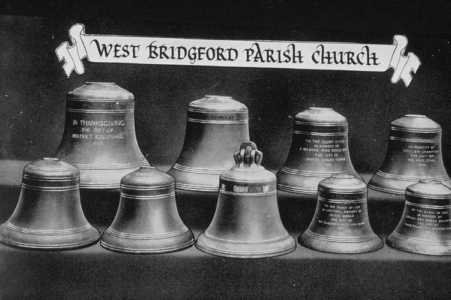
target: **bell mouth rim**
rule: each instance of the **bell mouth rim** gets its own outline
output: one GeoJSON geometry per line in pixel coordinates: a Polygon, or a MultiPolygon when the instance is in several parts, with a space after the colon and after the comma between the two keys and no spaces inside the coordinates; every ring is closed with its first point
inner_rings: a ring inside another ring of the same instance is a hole
{"type": "Polygon", "coordinates": [[[439,180],[435,179],[423,179],[419,180],[420,183],[424,183],[438,185],[443,185],[443,182],[439,180]]]}

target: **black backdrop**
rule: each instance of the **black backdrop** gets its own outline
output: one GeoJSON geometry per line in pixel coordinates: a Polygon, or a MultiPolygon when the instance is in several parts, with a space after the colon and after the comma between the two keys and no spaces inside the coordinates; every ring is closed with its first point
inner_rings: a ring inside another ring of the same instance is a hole
{"type": "MultiPolygon", "coordinates": [[[[85,1],[1,1],[0,6],[0,191],[0,222],[5,222],[14,210],[19,192],[22,163],[8,160],[33,160],[54,154],[61,140],[65,115],[65,94],[87,81],[113,81],[134,94],[136,99],[136,132],[140,148],[151,164],[169,166],[176,160],[183,143],[187,104],[208,94],[229,94],[249,107],[250,114],[250,136],[264,153],[264,165],[274,170],[282,166],[290,148],[292,116],[310,106],[329,106],[347,117],[350,127],[350,147],[353,164],[359,172],[374,173],[384,158],[390,121],[408,113],[425,114],[443,126],[443,153],[446,168],[451,171],[450,79],[451,1],[369,1],[363,2],[343,0],[335,1],[190,1],[164,1],[108,1],[97,3],[85,1]],[[74,74],[67,80],[54,51],[62,42],[69,41],[68,29],[76,23],[84,23],[87,34],[104,34],[218,39],[281,40],[392,44],[394,34],[405,34],[409,41],[407,51],[416,54],[423,63],[407,89],[402,82],[393,85],[390,81],[393,70],[382,73],[256,69],[138,65],[92,64],[84,59],[85,73],[81,76],[74,74]]],[[[380,299],[449,298],[450,257],[432,257],[405,253],[386,247],[377,252],[361,255],[337,255],[315,252],[299,246],[293,253],[276,259],[238,261],[209,256],[193,248],[168,255],[148,256],[121,255],[104,250],[97,244],[80,250],[55,252],[26,251],[0,245],[0,297],[7,299],[106,299],[113,299],[262,298],[380,299]]],[[[215,209],[215,195],[192,196],[178,193],[178,205],[182,220],[197,234],[208,226],[215,209]]],[[[369,192],[370,221],[375,232],[385,238],[395,227],[402,213],[402,202],[395,201],[389,196],[369,192]]],[[[315,208],[315,200],[303,202],[295,197],[281,196],[279,204],[284,225],[295,237],[307,228],[315,208]]],[[[97,199],[81,199],[88,221],[102,231],[114,219],[118,198],[107,194],[97,199]]]]}
{"type": "Polygon", "coordinates": [[[347,1],[337,1],[343,5],[319,3],[304,6],[299,3],[291,6],[284,2],[255,6],[240,4],[230,1],[221,2],[211,9],[193,0],[190,7],[180,2],[177,6],[159,4],[135,6],[112,3],[110,8],[99,11],[101,6],[54,5],[47,2],[26,8],[10,4],[5,8],[11,14],[0,16],[0,67],[0,102],[2,106],[0,113],[0,159],[34,160],[46,156],[52,156],[58,147],[63,132],[66,93],[88,81],[112,81],[133,93],[136,99],[136,132],[140,148],[152,165],[171,165],[177,158],[183,144],[187,104],[208,94],[230,95],[248,106],[250,113],[250,137],[266,155],[263,164],[271,169],[279,169],[285,161],[291,142],[292,116],[311,106],[332,107],[347,118],[350,126],[350,151],[355,168],[361,172],[375,172],[381,164],[385,154],[389,122],[408,113],[427,115],[443,126],[443,154],[447,169],[451,169],[450,103],[449,104],[451,73],[449,22],[445,16],[450,6],[410,4],[396,2],[378,5],[356,6],[347,1]],[[299,70],[110,64],[93,64],[84,59],[85,72],[82,76],[74,73],[67,79],[54,51],[63,41],[70,41],[67,30],[76,23],[84,23],[87,34],[101,34],[222,39],[345,42],[391,44],[396,33],[406,35],[409,41],[406,53],[412,52],[420,58],[421,65],[407,89],[402,81],[395,84],[390,82],[393,69],[383,73],[299,70]],[[341,13],[333,12],[344,7],[341,13]],[[235,14],[228,14],[233,7],[235,14]],[[381,22],[376,23],[375,14],[381,22]]]}

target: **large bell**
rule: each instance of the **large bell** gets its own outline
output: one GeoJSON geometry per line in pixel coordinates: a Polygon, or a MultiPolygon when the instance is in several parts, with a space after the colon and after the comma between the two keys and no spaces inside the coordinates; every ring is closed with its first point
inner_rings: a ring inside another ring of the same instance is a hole
{"type": "Polygon", "coordinates": [[[233,155],[237,164],[229,170],[220,175],[220,186],[217,207],[213,220],[207,229],[198,238],[196,242],[197,248],[207,253],[226,257],[249,258],[268,257],[282,255],[293,251],[296,246],[295,240],[287,231],[282,224],[278,208],[276,192],[276,179],[274,174],[266,170],[260,165],[262,158],[262,153],[258,151],[255,144],[251,142],[241,143],[241,149],[233,155]]]}
{"type": "Polygon", "coordinates": [[[436,255],[451,255],[451,190],[441,182],[425,180],[407,187],[405,195],[405,208],[401,219],[397,227],[389,236],[386,242],[388,246],[404,251],[423,254],[436,255]]]}
{"type": "Polygon", "coordinates": [[[178,251],[190,247],[194,242],[193,234],[183,223],[179,216],[176,205],[174,181],[172,177],[152,167],[141,167],[140,169],[125,176],[121,181],[121,195],[119,207],[114,221],[103,234],[101,240],[101,245],[110,250],[128,253],[164,253],[178,251]]]}
{"type": "Polygon", "coordinates": [[[64,135],[55,156],[77,167],[80,171],[80,188],[110,189],[119,188],[121,178],[131,172],[148,163],[139,149],[136,138],[134,126],[134,96],[129,92],[112,83],[98,82],[90,82],[68,93],[66,104],[67,108],[64,135]]]}
{"type": "Polygon", "coordinates": [[[374,233],[369,222],[367,207],[367,188],[364,182],[348,174],[339,174],[323,180],[319,184],[318,188],[317,205],[315,214],[308,228],[298,239],[300,244],[311,249],[324,252],[339,253],[363,253],[375,251],[383,247],[383,240],[374,233]]]}
{"type": "Polygon", "coordinates": [[[234,165],[233,157],[229,154],[235,152],[235,147],[245,141],[249,140],[248,117],[248,111],[245,105],[226,96],[212,96],[208,95],[202,99],[194,101],[189,104],[186,132],[184,143],[181,153],[177,161],[168,172],[175,180],[177,189],[211,192],[218,192],[218,187],[220,174],[234,165]]]}
{"type": "Polygon", "coordinates": [[[312,107],[296,115],[294,120],[292,144],[287,160],[281,170],[277,173],[278,189],[285,192],[304,194],[316,194],[319,182],[324,179],[329,177],[333,174],[350,174],[363,181],[363,180],[354,169],[350,157],[348,145],[348,124],[346,118],[341,115],[330,108],[312,107]]]}
{"type": "Polygon", "coordinates": [[[96,242],[100,236],[99,232],[89,224],[83,213],[80,200],[79,185],[79,171],[74,166],[54,158],[46,158],[33,162],[24,168],[22,185],[18,203],[14,212],[8,221],[0,226],[0,241],[19,247],[39,249],[66,249],[82,247],[96,242]]]}
{"type": "Polygon", "coordinates": [[[449,176],[448,176],[443,163],[441,149],[441,140],[442,130],[440,125],[423,115],[413,115],[409,114],[392,122],[390,128],[388,147],[385,159],[379,170],[370,180],[368,187],[381,192],[397,194],[404,194],[407,187],[423,179],[431,179],[451,183],[449,176]]]}

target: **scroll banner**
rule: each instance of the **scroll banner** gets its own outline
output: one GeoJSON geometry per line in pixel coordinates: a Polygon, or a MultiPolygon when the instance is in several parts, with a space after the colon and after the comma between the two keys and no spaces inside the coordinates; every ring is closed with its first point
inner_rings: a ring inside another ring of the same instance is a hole
{"type": "Polygon", "coordinates": [[[73,71],[80,75],[84,73],[83,58],[95,63],[117,63],[140,64],[212,66],[221,67],[283,68],[290,69],[331,70],[378,72],[384,72],[391,68],[395,69],[391,81],[396,84],[401,78],[408,87],[412,79],[411,72],[416,73],[421,63],[418,57],[412,53],[404,54],[408,42],[406,36],[396,35],[392,45],[346,43],[261,41],[214,40],[169,38],[143,37],[85,34],[84,24],[76,24],[70,28],[69,33],[72,43],[64,42],[55,50],[59,61],[65,61],[63,68],[68,78],[73,71]]]}

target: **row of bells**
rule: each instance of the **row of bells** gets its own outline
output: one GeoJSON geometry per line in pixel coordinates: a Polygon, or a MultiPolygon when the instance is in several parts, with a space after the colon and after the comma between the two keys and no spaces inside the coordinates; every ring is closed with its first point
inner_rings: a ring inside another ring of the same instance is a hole
{"type": "MultiPolygon", "coordinates": [[[[82,211],[79,189],[80,176],[77,168],[56,158],[45,158],[27,165],[24,170],[21,192],[16,209],[8,221],[0,226],[0,240],[5,243],[23,248],[56,250],[78,248],[95,243],[100,237],[102,246],[109,250],[126,253],[165,253],[183,250],[194,243],[193,235],[180,218],[176,205],[174,180],[171,176],[152,167],[143,167],[123,177],[121,181],[120,202],[114,221],[103,233],[101,237],[99,231],[89,224],[82,211]]],[[[196,247],[206,253],[225,257],[252,258],[279,256],[295,251],[296,242],[283,226],[279,212],[276,193],[276,176],[261,166],[262,154],[253,142],[244,142],[234,155],[235,166],[221,174],[217,206],[211,225],[197,237],[196,247]]],[[[348,174],[337,174],[321,181],[318,186],[317,205],[315,214],[308,228],[298,239],[300,244],[313,250],[335,253],[363,253],[375,251],[383,247],[383,240],[374,233],[369,222],[367,203],[367,187],[364,182],[348,174]]],[[[451,190],[441,182],[430,180],[411,185],[406,188],[404,213],[397,227],[387,240],[388,246],[409,252],[434,255],[451,255],[451,190]]]]}
{"type": "MultiPolygon", "coordinates": [[[[82,189],[119,189],[121,177],[141,167],[149,165],[140,150],[136,139],[134,125],[134,95],[112,83],[88,83],[68,93],[65,128],[62,141],[54,157],[59,158],[77,167],[80,171],[82,189]]],[[[206,96],[204,98],[190,103],[188,107],[186,133],[182,150],[176,162],[168,172],[175,180],[177,189],[210,192],[216,192],[218,188],[219,175],[234,164],[230,155],[241,142],[249,140],[248,117],[248,110],[246,106],[230,97],[220,96],[206,96]]],[[[319,108],[313,107],[296,115],[294,119],[292,145],[286,162],[277,174],[277,188],[282,191],[303,194],[316,194],[318,182],[335,174],[350,174],[362,180],[352,165],[348,145],[348,124],[346,118],[329,108],[319,108]]],[[[443,164],[441,149],[441,126],[424,115],[407,115],[392,122],[390,127],[389,142],[386,157],[379,171],[373,176],[368,185],[372,189],[383,192],[398,194],[404,194],[406,187],[423,179],[431,179],[451,183],[443,164]]]]}
{"type": "MultiPolygon", "coordinates": [[[[232,154],[242,142],[249,140],[247,107],[229,97],[208,96],[189,104],[185,143],[178,160],[168,172],[175,180],[175,188],[197,191],[219,192],[218,206],[212,225],[197,239],[200,250],[215,254],[209,244],[223,245],[219,253],[226,256],[230,244],[239,245],[243,252],[255,250],[251,257],[279,255],[293,250],[295,244],[281,224],[276,201],[276,190],[322,196],[318,185],[325,180],[344,180],[341,176],[354,176],[346,180],[363,181],[353,168],[349,154],[346,118],[331,109],[311,108],[295,116],[292,146],[286,163],[277,174],[277,180],[260,166],[261,154],[252,143],[245,143],[235,157],[235,167],[227,171],[234,163],[232,154]],[[261,241],[272,245],[261,254],[258,249],[261,241]],[[279,242],[283,249],[278,248],[279,242]]],[[[147,197],[169,203],[166,192],[174,187],[137,188],[131,183],[120,184],[130,173],[148,165],[137,144],[134,128],[134,98],[132,94],[112,83],[89,83],[68,93],[66,123],[62,141],[55,157],[76,167],[80,171],[80,188],[107,189],[121,188],[121,198],[132,204],[126,205],[121,202],[115,222],[104,234],[101,244],[114,250],[116,246],[107,241],[121,238],[135,241],[161,239],[158,233],[145,231],[149,217],[139,217],[139,207],[143,207],[142,213],[146,215],[147,197]],[[144,229],[123,227],[136,218],[144,229]]],[[[52,234],[58,239],[59,227],[65,228],[66,237],[90,232],[92,238],[82,243],[68,242],[61,247],[78,247],[95,241],[96,232],[82,216],[80,205],[70,200],[59,200],[58,193],[77,190],[75,180],[62,170],[70,167],[57,167],[51,175],[37,176],[24,173],[21,197],[13,217],[2,227],[2,241],[14,240],[15,234],[26,234],[39,240],[45,236],[51,246],[52,234]],[[67,217],[61,225],[58,219],[60,215],[67,217]],[[70,227],[72,221],[81,226],[70,227]]],[[[368,186],[378,191],[403,194],[407,187],[422,180],[435,180],[449,186],[450,180],[443,165],[441,150],[441,127],[427,117],[418,115],[407,115],[391,123],[387,156],[380,170],[373,176],[368,186]]],[[[307,241],[308,237],[328,241],[328,229],[333,228],[345,233],[340,220],[347,218],[351,228],[359,228],[361,222],[365,233],[372,232],[366,213],[366,204],[340,212],[345,206],[337,204],[337,207],[323,207],[315,214],[325,231],[309,230],[299,239],[307,241]],[[363,221],[350,220],[357,214],[363,221]]],[[[439,204],[417,204],[419,216],[405,216],[414,223],[410,230],[438,232],[448,242],[450,229],[445,212],[437,221],[438,229],[429,229],[432,220],[423,216],[421,211],[443,206],[439,204]]],[[[173,204],[171,208],[156,207],[152,220],[169,220],[175,227],[163,228],[166,236],[191,235],[181,222],[173,204]]],[[[372,238],[380,243],[380,239],[371,235],[365,235],[365,240],[372,238]]],[[[20,246],[28,243],[19,239],[14,245],[20,246]]],[[[30,169],[38,170],[42,167],[30,165],[30,169]]],[[[342,200],[342,196],[337,196],[337,203],[342,200]]],[[[157,227],[166,227],[156,221],[157,227]]],[[[450,209],[445,203],[443,210],[450,209]]],[[[353,194],[357,201],[363,200],[353,194]]],[[[233,257],[242,255],[234,252],[233,257]]],[[[317,230],[321,225],[314,225],[317,230]]]]}

